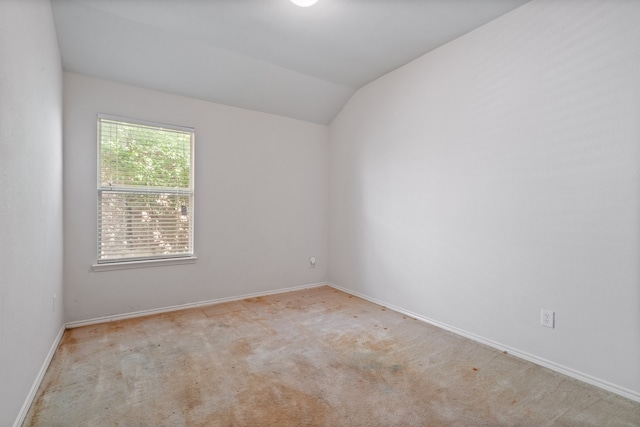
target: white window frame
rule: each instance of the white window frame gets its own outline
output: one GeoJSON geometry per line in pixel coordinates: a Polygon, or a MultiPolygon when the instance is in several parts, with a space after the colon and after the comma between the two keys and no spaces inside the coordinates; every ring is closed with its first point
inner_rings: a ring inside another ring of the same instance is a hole
{"type": "Polygon", "coordinates": [[[97,262],[92,266],[94,271],[100,271],[146,267],[194,263],[197,258],[194,253],[195,203],[194,162],[195,128],[162,123],[105,114],[98,114],[96,122],[97,126],[97,219],[97,262]],[[139,257],[128,257],[108,259],[100,259],[101,246],[100,237],[101,196],[103,192],[115,192],[119,193],[188,195],[190,200],[189,206],[190,212],[190,247],[191,251],[182,253],[139,257]],[[164,187],[153,187],[118,185],[105,186],[101,185],[101,158],[102,154],[101,125],[101,120],[107,120],[137,125],[187,132],[191,134],[190,149],[190,166],[189,189],[164,187]]]}

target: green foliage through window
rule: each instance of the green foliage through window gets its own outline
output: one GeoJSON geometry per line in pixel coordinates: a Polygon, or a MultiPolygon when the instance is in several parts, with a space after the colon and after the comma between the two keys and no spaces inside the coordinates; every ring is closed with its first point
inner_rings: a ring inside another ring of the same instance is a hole
{"type": "Polygon", "coordinates": [[[99,117],[98,121],[99,137],[98,205],[98,262],[107,262],[193,255],[193,197],[192,162],[193,132],[159,125],[155,126],[99,117]]]}
{"type": "Polygon", "coordinates": [[[190,179],[191,141],[191,133],[186,132],[107,120],[103,120],[100,125],[101,149],[101,186],[137,185],[142,186],[188,188],[190,179]]]}

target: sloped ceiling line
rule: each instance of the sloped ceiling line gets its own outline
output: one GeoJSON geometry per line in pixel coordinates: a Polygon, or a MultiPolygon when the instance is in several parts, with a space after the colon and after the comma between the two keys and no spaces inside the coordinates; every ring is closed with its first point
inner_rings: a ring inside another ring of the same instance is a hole
{"type": "Polygon", "coordinates": [[[64,69],[71,72],[200,99],[328,125],[358,88],[429,51],[466,33],[525,3],[528,0],[321,0],[311,8],[300,8],[285,0],[51,0],[64,69]]]}

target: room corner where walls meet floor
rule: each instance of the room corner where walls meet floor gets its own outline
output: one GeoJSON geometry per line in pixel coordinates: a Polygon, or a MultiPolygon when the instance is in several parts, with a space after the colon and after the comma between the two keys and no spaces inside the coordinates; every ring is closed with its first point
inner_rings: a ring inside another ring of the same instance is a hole
{"type": "MultiPolygon", "coordinates": [[[[548,368],[559,373],[639,403],[640,398],[632,393],[609,385],[587,376],[550,363],[506,346],[482,338],[432,320],[400,308],[332,283],[326,282],[275,290],[201,302],[119,315],[106,318],[94,319],[81,322],[75,322],[65,325],[65,329],[74,329],[86,326],[106,324],[163,314],[178,313],[198,308],[217,306],[221,307],[225,304],[269,297],[295,292],[312,291],[316,288],[327,287],[364,300],[388,309],[401,315],[407,316],[443,330],[493,348],[497,350],[543,367],[548,368]]],[[[41,384],[46,371],[54,356],[55,351],[59,347],[64,330],[61,330],[50,352],[14,426],[21,426],[41,384]]]]}
{"type": "Polygon", "coordinates": [[[80,327],[67,330],[35,401],[26,418],[25,427],[109,423],[169,425],[176,426],[207,425],[350,426],[421,426],[427,424],[464,426],[530,424],[629,425],[640,410],[640,404],[570,378],[382,306],[328,286],[321,286],[80,327]]]}

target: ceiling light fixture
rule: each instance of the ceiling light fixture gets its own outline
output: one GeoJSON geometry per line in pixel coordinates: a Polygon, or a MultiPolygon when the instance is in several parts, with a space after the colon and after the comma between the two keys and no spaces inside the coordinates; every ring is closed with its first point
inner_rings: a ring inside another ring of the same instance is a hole
{"type": "Polygon", "coordinates": [[[291,2],[298,6],[303,7],[308,7],[313,5],[318,1],[316,0],[291,0],[291,2]]]}

